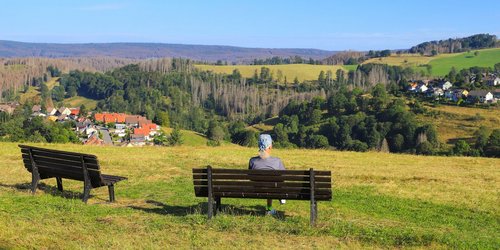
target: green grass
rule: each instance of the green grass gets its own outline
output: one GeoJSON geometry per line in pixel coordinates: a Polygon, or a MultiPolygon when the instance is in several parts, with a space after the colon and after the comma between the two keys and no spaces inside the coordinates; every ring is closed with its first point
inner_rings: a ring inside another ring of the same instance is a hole
{"type": "Polygon", "coordinates": [[[293,248],[297,249],[310,248],[326,249],[337,248],[402,248],[406,247],[429,248],[495,249],[500,243],[499,229],[500,211],[498,204],[500,185],[499,159],[456,157],[430,157],[377,153],[340,152],[321,150],[275,150],[273,154],[283,159],[288,169],[305,169],[309,167],[332,170],[334,187],[332,202],[319,202],[318,227],[309,228],[309,205],[307,201],[288,201],[286,205],[275,207],[285,215],[278,218],[262,216],[265,201],[246,199],[222,199],[224,212],[209,222],[206,218],[206,199],[194,197],[191,175],[191,168],[210,164],[217,167],[245,169],[249,158],[256,154],[256,149],[230,145],[221,147],[189,146],[164,148],[158,147],[129,148],[80,146],[76,145],[38,145],[44,147],[97,154],[104,172],[129,177],[116,185],[117,202],[113,204],[106,203],[107,188],[94,189],[87,206],[80,201],[82,182],[64,180],[65,190],[62,194],[55,188],[55,179],[44,180],[40,190],[33,197],[27,190],[31,175],[23,168],[19,150],[15,143],[0,143],[0,172],[0,248],[111,248],[115,249],[148,248],[158,249],[171,248],[232,248],[293,248]]]}
{"type": "Polygon", "coordinates": [[[55,86],[59,86],[59,83],[60,77],[53,77],[55,78],[51,78],[47,83],[46,81],[46,84],[49,90],[52,90],[55,86]]]}
{"type": "Polygon", "coordinates": [[[39,103],[41,99],[40,93],[37,87],[30,86],[26,92],[21,92],[19,102],[22,104],[26,103],[28,101],[32,101],[35,103],[39,103]]]}
{"type": "Polygon", "coordinates": [[[95,108],[97,105],[98,100],[91,99],[81,96],[73,96],[75,97],[66,98],[63,102],[65,106],[72,107],[79,107],[83,104],[85,105],[87,109],[95,109],[95,108]]]}
{"type": "MultiPolygon", "coordinates": [[[[181,133],[183,141],[183,145],[188,146],[203,146],[207,145],[208,140],[205,135],[193,131],[187,130],[181,130],[181,133]]],[[[162,129],[166,134],[170,134],[171,133],[173,129],[171,128],[167,128],[163,127],[162,129]]]]}
{"type": "Polygon", "coordinates": [[[495,49],[491,49],[477,50],[479,54],[477,56],[473,56],[475,51],[471,51],[470,53],[460,53],[452,57],[438,58],[434,60],[431,60],[429,64],[432,65],[432,74],[436,76],[443,76],[449,73],[452,67],[455,67],[457,71],[465,68],[469,68],[474,66],[487,67],[493,67],[496,63],[500,63],[500,47],[495,49]]]}
{"type": "Polygon", "coordinates": [[[195,65],[198,69],[212,71],[216,73],[220,73],[231,74],[234,69],[238,69],[243,76],[249,78],[253,76],[257,69],[259,74],[262,67],[270,68],[273,75],[273,79],[277,79],[277,74],[278,70],[282,70],[283,78],[281,82],[284,82],[285,75],[288,83],[293,83],[296,76],[299,81],[310,80],[317,80],[319,75],[322,70],[326,73],[329,70],[331,70],[335,77],[335,72],[339,69],[347,70],[344,66],[338,65],[321,65],[299,64],[287,64],[285,65],[229,65],[225,66],[209,65],[195,65]]]}
{"type": "Polygon", "coordinates": [[[457,71],[462,69],[476,66],[485,67],[493,67],[495,64],[500,62],[500,48],[494,48],[492,49],[487,49],[477,50],[479,54],[474,57],[474,51],[462,53],[444,54],[440,54],[436,56],[423,56],[416,54],[412,54],[392,55],[388,57],[378,58],[373,58],[366,61],[363,63],[376,63],[400,66],[407,67],[411,67],[418,70],[423,70],[427,72],[425,67],[421,67],[420,65],[428,64],[432,66],[431,74],[434,76],[444,76],[449,73],[452,67],[455,67],[457,71]]]}
{"type": "Polygon", "coordinates": [[[416,117],[422,122],[434,124],[438,133],[438,140],[443,143],[447,144],[451,148],[458,139],[469,139],[474,140],[472,137],[477,130],[482,126],[492,129],[500,129],[500,108],[496,107],[492,107],[488,109],[469,107],[464,107],[445,105],[441,105],[436,107],[427,106],[429,111],[433,111],[436,115],[430,113],[426,114],[420,114],[416,117]],[[479,114],[480,119],[477,118],[479,114]]]}

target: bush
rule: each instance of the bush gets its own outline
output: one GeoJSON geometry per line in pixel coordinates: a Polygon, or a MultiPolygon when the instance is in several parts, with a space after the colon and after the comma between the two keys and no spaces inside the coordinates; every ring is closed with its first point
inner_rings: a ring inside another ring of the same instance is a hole
{"type": "Polygon", "coordinates": [[[312,135],[307,138],[307,147],[312,148],[328,148],[329,146],[328,138],[322,135],[312,135]]]}
{"type": "Polygon", "coordinates": [[[431,142],[425,141],[426,142],[419,143],[416,148],[416,154],[421,155],[433,155],[434,153],[434,148],[431,142]]]}
{"type": "Polygon", "coordinates": [[[466,141],[462,140],[460,140],[456,142],[452,150],[454,155],[461,155],[468,156],[470,152],[471,149],[469,145],[466,141]]]}
{"type": "Polygon", "coordinates": [[[353,140],[349,142],[346,149],[348,150],[362,152],[366,152],[368,149],[368,145],[365,143],[358,140],[353,140]]]}

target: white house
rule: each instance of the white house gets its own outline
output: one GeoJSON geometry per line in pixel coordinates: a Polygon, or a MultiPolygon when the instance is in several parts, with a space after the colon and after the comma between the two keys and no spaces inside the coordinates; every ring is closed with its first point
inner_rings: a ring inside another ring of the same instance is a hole
{"type": "Polygon", "coordinates": [[[55,116],[58,110],[54,108],[50,108],[47,110],[47,114],[50,116],[55,116]]]}
{"type": "Polygon", "coordinates": [[[436,87],[437,88],[433,88],[431,94],[431,95],[436,97],[443,96],[444,94],[444,93],[443,89],[436,87]]]}
{"type": "Polygon", "coordinates": [[[445,82],[440,84],[440,87],[443,89],[441,90],[446,90],[450,89],[453,85],[451,82],[447,81],[445,82]]]}
{"type": "Polygon", "coordinates": [[[57,111],[59,115],[64,115],[69,116],[71,114],[71,110],[70,109],[65,107],[62,107],[57,110],[57,111]]]}
{"type": "Polygon", "coordinates": [[[423,93],[427,91],[428,89],[428,87],[424,84],[420,84],[417,88],[417,92],[423,93]]]}
{"type": "Polygon", "coordinates": [[[470,100],[472,102],[479,101],[477,102],[483,103],[492,102],[493,100],[493,95],[490,91],[484,90],[472,90],[474,91],[470,91],[468,95],[468,100],[470,100]]]}
{"type": "Polygon", "coordinates": [[[93,133],[97,133],[97,129],[96,129],[93,127],[88,127],[85,129],[85,133],[90,139],[90,135],[91,137],[93,133]]]}
{"type": "Polygon", "coordinates": [[[493,86],[495,86],[500,85],[500,77],[496,77],[495,79],[488,80],[488,85],[493,86]]]}

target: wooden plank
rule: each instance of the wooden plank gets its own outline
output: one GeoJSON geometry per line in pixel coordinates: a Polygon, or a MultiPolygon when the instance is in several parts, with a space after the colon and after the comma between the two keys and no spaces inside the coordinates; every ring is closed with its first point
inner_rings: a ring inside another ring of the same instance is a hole
{"type": "MultiPolygon", "coordinates": [[[[64,165],[53,163],[42,161],[36,161],[37,166],[39,166],[40,165],[45,167],[46,168],[51,168],[56,170],[58,169],[63,170],[69,172],[73,172],[79,174],[83,173],[82,172],[82,168],[78,168],[71,166],[64,165]]],[[[24,164],[30,168],[31,168],[31,162],[29,162],[25,160],[23,160],[24,164]]],[[[94,173],[98,173],[101,171],[99,170],[93,169],[89,169],[90,172],[94,173]]]]}
{"type": "MultiPolygon", "coordinates": [[[[304,183],[298,182],[263,182],[241,181],[215,181],[214,180],[213,185],[219,186],[223,185],[228,186],[250,186],[273,187],[301,187],[308,188],[310,187],[309,183],[305,182],[304,183]]],[[[194,180],[193,183],[196,186],[205,186],[207,185],[207,181],[205,180],[194,180]]],[[[316,188],[331,188],[331,184],[329,183],[316,183],[316,188]]]]}
{"type": "MultiPolygon", "coordinates": [[[[289,194],[267,193],[255,193],[233,192],[214,192],[214,195],[217,196],[229,198],[244,198],[267,199],[279,199],[300,200],[310,200],[310,194],[289,194]]],[[[317,195],[319,196],[315,196],[316,200],[330,200],[332,196],[326,195],[317,195]]]]}
{"type": "Polygon", "coordinates": [[[50,149],[37,147],[26,145],[19,144],[18,146],[22,149],[28,149],[30,148],[34,150],[35,151],[42,151],[55,153],[59,153],[69,155],[79,156],[82,155],[87,158],[87,157],[94,158],[98,158],[94,155],[82,153],[65,151],[50,149]]]}
{"type": "MultiPolygon", "coordinates": [[[[222,187],[218,187],[214,186],[213,188],[214,192],[234,192],[257,193],[276,193],[299,194],[310,194],[310,189],[296,188],[280,188],[246,187],[238,187],[234,186],[226,187],[228,186],[222,187]]],[[[331,189],[316,189],[314,194],[327,195],[331,195],[332,192],[331,189]]],[[[195,191],[200,191],[208,187],[195,187],[195,191]]]]}
{"type": "MultiPolygon", "coordinates": [[[[309,176],[309,171],[301,170],[259,170],[237,169],[213,169],[213,174],[244,174],[267,175],[302,175],[309,176]]],[[[326,177],[331,176],[331,171],[315,171],[316,176],[322,176],[326,177]]],[[[206,174],[206,169],[199,168],[197,169],[192,169],[193,174],[206,174]]]]}
{"type": "MultiPolygon", "coordinates": [[[[55,163],[61,165],[66,165],[81,169],[81,164],[78,162],[73,161],[64,159],[62,158],[57,158],[47,157],[39,155],[34,155],[34,158],[35,162],[42,161],[49,163],[55,163]]],[[[99,169],[99,165],[92,163],[88,163],[89,168],[95,169],[97,170],[99,169]]],[[[28,159],[29,161],[29,156],[23,154],[23,159],[28,159]]]]}
{"type": "MultiPolygon", "coordinates": [[[[254,175],[240,174],[242,175],[236,174],[225,174],[223,175],[213,174],[213,180],[240,180],[263,181],[300,181],[309,182],[309,176],[292,176],[288,175],[276,176],[254,175]]],[[[331,177],[317,177],[316,180],[318,182],[327,182],[327,183],[331,182],[331,177]]],[[[195,177],[197,179],[207,179],[203,178],[203,174],[195,177]]]]}
{"type": "MultiPolygon", "coordinates": [[[[71,154],[59,153],[43,151],[39,151],[33,150],[33,155],[36,156],[43,156],[43,157],[59,159],[68,161],[79,162],[80,158],[77,156],[71,154]]],[[[88,163],[97,165],[98,163],[97,158],[94,156],[85,156],[84,158],[87,164],[88,163]]],[[[23,149],[20,151],[24,154],[29,154],[29,150],[27,149],[23,149]]]]}

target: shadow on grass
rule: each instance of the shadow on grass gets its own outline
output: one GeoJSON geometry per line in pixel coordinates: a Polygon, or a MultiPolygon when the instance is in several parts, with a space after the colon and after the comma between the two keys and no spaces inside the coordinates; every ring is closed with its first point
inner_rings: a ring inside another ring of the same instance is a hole
{"type": "MultiPolygon", "coordinates": [[[[57,196],[69,199],[82,199],[83,197],[83,189],[82,187],[82,192],[77,192],[66,190],[62,192],[57,189],[57,187],[47,185],[47,184],[43,183],[39,183],[37,187],[37,192],[42,191],[53,196],[57,196]]],[[[20,191],[30,191],[31,189],[31,183],[24,183],[11,185],[0,183],[0,187],[3,187],[16,189],[20,191]]],[[[91,193],[89,197],[90,198],[94,197],[91,193]]]]}
{"type": "MultiPolygon", "coordinates": [[[[153,213],[163,215],[185,216],[198,213],[202,214],[207,215],[208,211],[208,202],[201,202],[197,204],[189,206],[184,206],[170,205],[160,202],[152,200],[148,200],[145,202],[151,206],[146,207],[138,206],[129,206],[130,208],[143,211],[149,213],[153,213]]],[[[248,206],[244,208],[237,206],[231,205],[227,205],[221,204],[221,211],[217,211],[215,215],[222,214],[227,214],[239,216],[241,215],[266,216],[265,210],[265,206],[260,205],[248,206]]],[[[274,216],[274,218],[284,220],[286,217],[285,213],[281,211],[277,211],[277,215],[274,216]]]]}

